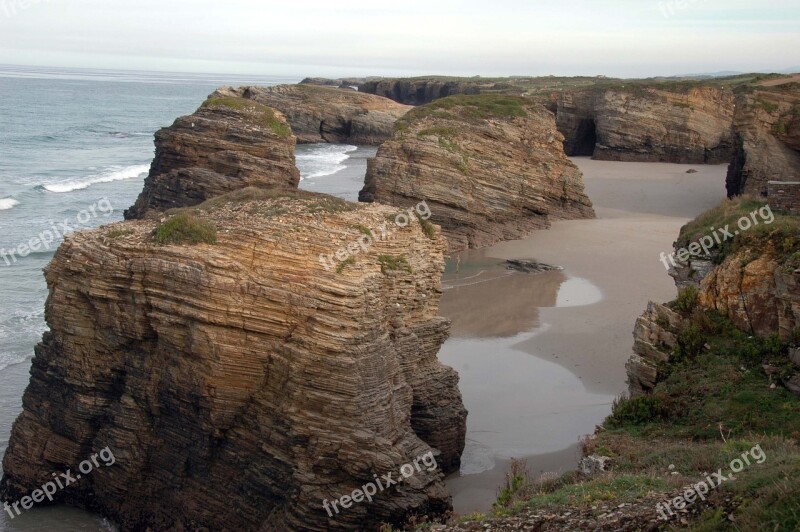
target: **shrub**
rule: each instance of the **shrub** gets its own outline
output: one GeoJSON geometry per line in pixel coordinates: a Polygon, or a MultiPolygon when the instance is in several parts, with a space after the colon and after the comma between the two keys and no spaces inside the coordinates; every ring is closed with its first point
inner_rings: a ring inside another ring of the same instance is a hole
{"type": "Polygon", "coordinates": [[[676,310],[685,315],[691,314],[698,305],[699,297],[699,293],[696,287],[690,285],[680,291],[680,292],[674,304],[676,310]]]}
{"type": "Polygon", "coordinates": [[[650,395],[638,396],[628,398],[624,397],[620,397],[613,402],[611,415],[607,421],[611,426],[636,425],[640,425],[654,421],[662,417],[663,408],[658,397],[650,395]]]}
{"type": "Polygon", "coordinates": [[[421,226],[422,230],[427,237],[433,241],[436,237],[435,230],[434,226],[429,220],[422,218],[420,214],[415,211],[415,214],[421,226]]]}
{"type": "Polygon", "coordinates": [[[216,228],[211,222],[201,219],[194,215],[189,213],[179,213],[158,226],[154,232],[154,239],[157,244],[181,244],[188,243],[193,245],[201,243],[212,244],[216,244],[216,228]]]}
{"type": "Polygon", "coordinates": [[[378,255],[378,261],[381,266],[381,272],[385,274],[390,271],[406,271],[411,274],[412,270],[405,256],[394,257],[387,255],[378,255]]]}
{"type": "Polygon", "coordinates": [[[676,357],[681,360],[694,358],[702,352],[707,340],[698,324],[693,322],[686,327],[680,333],[677,338],[676,357]]]}
{"type": "Polygon", "coordinates": [[[336,272],[338,273],[342,273],[347,266],[350,265],[354,265],[355,263],[355,258],[351,256],[346,259],[338,264],[336,268],[336,272]]]}

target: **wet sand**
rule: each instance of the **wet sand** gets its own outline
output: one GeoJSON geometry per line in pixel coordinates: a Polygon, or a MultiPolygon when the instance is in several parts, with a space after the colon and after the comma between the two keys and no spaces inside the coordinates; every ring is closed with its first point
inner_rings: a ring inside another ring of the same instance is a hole
{"type": "Polygon", "coordinates": [[[669,252],[682,224],[719,202],[724,196],[725,166],[706,166],[605,162],[574,158],[584,174],[587,192],[595,205],[598,219],[555,222],[550,230],[536,232],[528,238],[455,255],[449,260],[441,312],[453,320],[452,336],[440,351],[440,359],[460,371],[462,396],[469,411],[467,441],[461,472],[447,479],[458,514],[487,510],[496,497],[511,458],[525,458],[534,473],[563,472],[577,466],[579,438],[591,432],[610,412],[612,399],[626,390],[624,364],[631,352],[633,324],[650,300],[663,301],[672,299],[677,291],[659,259],[660,251],[669,252]],[[563,272],[499,275],[490,267],[510,258],[530,259],[564,267],[563,272]],[[686,174],[691,167],[699,173],[686,174]]]}

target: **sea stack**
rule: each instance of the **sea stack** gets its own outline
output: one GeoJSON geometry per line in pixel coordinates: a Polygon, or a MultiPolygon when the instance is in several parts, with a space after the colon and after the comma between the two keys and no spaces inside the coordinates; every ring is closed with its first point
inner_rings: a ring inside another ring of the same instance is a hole
{"type": "Polygon", "coordinates": [[[379,148],[376,159],[369,161],[365,185],[360,194],[361,201],[400,205],[425,200],[433,213],[432,221],[440,225],[449,242],[450,251],[487,246],[499,241],[520,238],[534,230],[548,227],[551,220],[595,217],[591,202],[585,194],[581,171],[564,155],[562,135],[557,131],[553,115],[539,104],[522,97],[490,95],[461,95],[441,99],[414,109],[396,124],[394,137],[379,148]]]}
{"type": "Polygon", "coordinates": [[[172,126],[159,130],[155,136],[156,153],[143,189],[134,206],[125,212],[126,219],[142,218],[149,212],[196,205],[212,197],[250,186],[266,188],[279,188],[296,189],[300,179],[299,172],[295,165],[294,150],[296,139],[282,114],[269,107],[246,99],[214,92],[193,115],[178,118],[172,126]]]}

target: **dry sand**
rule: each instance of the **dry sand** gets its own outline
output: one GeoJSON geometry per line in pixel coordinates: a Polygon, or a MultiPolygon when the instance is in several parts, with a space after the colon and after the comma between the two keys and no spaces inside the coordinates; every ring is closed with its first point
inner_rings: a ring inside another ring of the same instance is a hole
{"type": "Polygon", "coordinates": [[[533,472],[562,472],[577,465],[579,438],[592,430],[609,413],[612,399],[626,390],[624,364],[631,352],[633,324],[650,300],[667,301],[674,297],[676,290],[658,256],[662,251],[669,252],[682,224],[723,200],[726,167],[592,161],[587,158],[574,158],[584,174],[587,192],[595,205],[598,219],[555,222],[550,230],[537,232],[528,238],[453,256],[446,272],[442,314],[453,319],[453,336],[443,347],[439,357],[460,372],[462,393],[469,412],[467,442],[461,473],[448,479],[457,513],[487,510],[494,501],[511,457],[526,458],[533,472]],[[564,271],[541,274],[507,274],[500,261],[511,258],[531,259],[564,267],[564,271]],[[686,174],[688,168],[696,169],[698,173],[686,174]]]}

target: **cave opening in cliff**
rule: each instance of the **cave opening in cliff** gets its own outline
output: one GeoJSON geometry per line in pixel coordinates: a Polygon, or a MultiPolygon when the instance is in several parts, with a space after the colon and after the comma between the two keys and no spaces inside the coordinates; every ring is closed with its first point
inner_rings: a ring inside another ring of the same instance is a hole
{"type": "Polygon", "coordinates": [[[595,121],[591,118],[586,118],[581,120],[576,130],[571,152],[567,155],[574,156],[593,156],[597,138],[596,135],[596,126],[595,121]]]}

